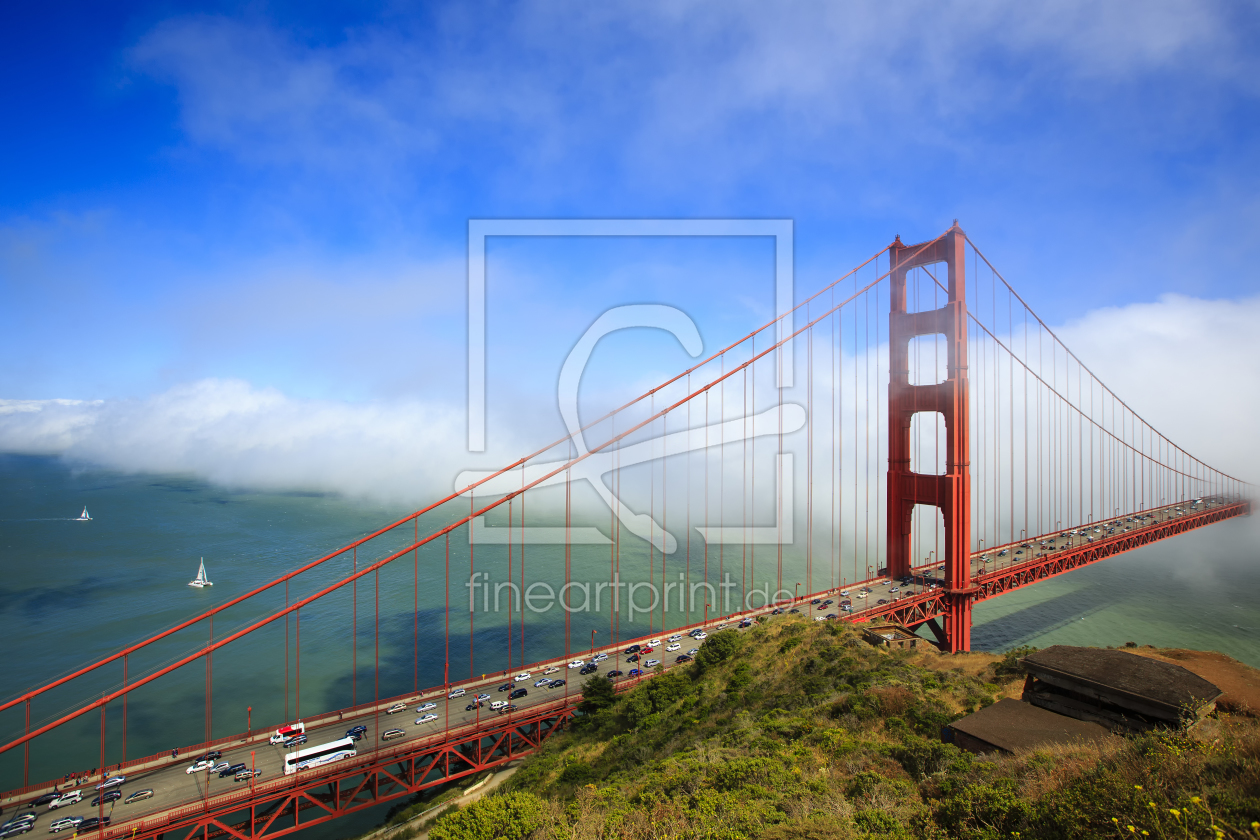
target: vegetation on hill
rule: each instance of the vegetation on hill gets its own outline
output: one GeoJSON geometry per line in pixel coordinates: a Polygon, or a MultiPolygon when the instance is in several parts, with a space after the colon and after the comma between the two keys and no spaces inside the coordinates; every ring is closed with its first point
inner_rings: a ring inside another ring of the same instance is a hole
{"type": "Polygon", "coordinates": [[[944,655],[931,650],[891,651],[871,647],[850,625],[788,617],[740,633],[725,631],[711,635],[694,664],[659,675],[618,696],[597,680],[584,687],[583,713],[569,732],[554,736],[499,792],[438,820],[428,835],[435,840],[546,840],[550,838],[761,838],[827,840],[867,838],[1053,838],[1057,840],[1097,837],[1260,838],[1260,724],[1251,718],[1220,715],[1186,733],[1169,732],[1044,749],[1017,756],[977,757],[940,741],[941,726],[1004,696],[1018,696],[1022,682],[1016,653],[944,655]]]}

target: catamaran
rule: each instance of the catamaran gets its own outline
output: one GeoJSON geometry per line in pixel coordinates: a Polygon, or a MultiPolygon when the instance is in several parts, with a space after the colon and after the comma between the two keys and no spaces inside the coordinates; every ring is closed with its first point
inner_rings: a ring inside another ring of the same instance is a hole
{"type": "Polygon", "coordinates": [[[187,585],[199,588],[207,586],[213,586],[212,582],[208,580],[204,564],[204,558],[202,558],[197,574],[196,578],[187,585]]]}
{"type": "Polygon", "coordinates": [[[85,506],[81,514],[75,521],[91,521],[92,517],[90,516],[86,507],[85,506]]]}

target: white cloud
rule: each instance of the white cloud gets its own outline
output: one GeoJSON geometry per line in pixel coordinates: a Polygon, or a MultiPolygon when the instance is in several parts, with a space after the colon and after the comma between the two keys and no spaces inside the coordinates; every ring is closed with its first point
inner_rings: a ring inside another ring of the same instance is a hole
{"type": "Polygon", "coordinates": [[[1241,300],[1205,300],[1170,294],[1155,301],[1095,310],[1057,331],[1063,340],[1105,384],[1163,434],[1190,453],[1223,472],[1251,481],[1260,480],[1260,439],[1254,434],[1260,409],[1260,296],[1241,300]]]}
{"type": "Polygon", "coordinates": [[[224,485],[257,489],[301,489],[327,491],[414,504],[451,490],[452,477],[465,460],[463,412],[443,405],[409,401],[357,405],[337,402],[293,399],[271,389],[257,389],[241,381],[206,380],[179,386],[143,401],[0,401],[0,450],[52,454],[126,471],[193,474],[224,485]]]}
{"type": "MultiPolygon", "coordinates": [[[[666,149],[693,161],[696,155],[757,156],[841,126],[881,125],[876,142],[884,146],[893,137],[940,143],[943,121],[994,117],[1013,104],[1069,89],[1084,98],[1150,74],[1174,72],[1182,79],[1254,90],[1255,56],[1230,18],[1247,10],[1189,0],[1109,3],[1066,2],[1042,10],[1024,4],[924,3],[775,4],[729,3],[718,8],[698,3],[508,6],[477,14],[454,7],[436,11],[423,27],[399,20],[347,30],[343,40],[309,45],[269,24],[206,16],[171,18],[145,35],[130,53],[134,66],[177,87],[185,129],[195,142],[228,149],[248,162],[375,174],[383,185],[396,178],[398,164],[418,160],[454,170],[470,148],[511,148],[505,168],[527,171],[645,157],[659,173],[666,149]]],[[[539,191],[556,189],[555,178],[534,184],[539,191]]]]}
{"type": "MultiPolygon", "coordinates": [[[[222,484],[262,489],[314,489],[416,504],[451,490],[459,470],[499,467],[559,434],[549,394],[538,396],[532,408],[520,404],[533,398],[519,393],[497,427],[494,451],[476,459],[466,453],[463,405],[405,400],[353,403],[299,399],[239,381],[210,379],[182,385],[144,400],[74,401],[0,401],[0,450],[61,455],[126,471],[191,473],[222,484]]],[[[1260,477],[1260,445],[1253,432],[1260,401],[1260,298],[1218,302],[1168,295],[1157,302],[1097,310],[1056,332],[1109,387],[1179,446],[1218,469],[1244,479],[1260,477]]],[[[605,389],[595,389],[584,396],[584,404],[609,399],[605,389]]]]}

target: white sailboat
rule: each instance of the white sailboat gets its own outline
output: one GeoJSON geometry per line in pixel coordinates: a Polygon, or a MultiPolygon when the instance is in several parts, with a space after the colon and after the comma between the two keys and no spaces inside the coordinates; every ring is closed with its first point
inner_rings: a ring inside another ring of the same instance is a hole
{"type": "Polygon", "coordinates": [[[85,506],[81,514],[75,521],[91,521],[92,517],[90,516],[86,507],[85,506]]]}
{"type": "Polygon", "coordinates": [[[208,580],[204,564],[204,558],[202,558],[197,574],[196,578],[187,585],[199,588],[207,586],[213,586],[212,582],[208,580]]]}

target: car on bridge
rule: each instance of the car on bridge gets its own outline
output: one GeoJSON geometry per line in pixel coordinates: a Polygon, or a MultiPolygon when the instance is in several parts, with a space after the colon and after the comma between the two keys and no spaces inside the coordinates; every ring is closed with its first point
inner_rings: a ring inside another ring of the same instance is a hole
{"type": "Polygon", "coordinates": [[[427,702],[417,707],[415,711],[420,712],[424,712],[433,709],[437,708],[437,704],[434,702],[427,702]]]}
{"type": "Polygon", "coordinates": [[[475,701],[469,704],[465,708],[466,712],[475,710],[480,708],[484,705],[482,701],[475,701]]]}
{"type": "Polygon", "coordinates": [[[598,671],[598,666],[594,664],[588,664],[579,670],[579,675],[584,675],[598,671]]]}
{"type": "Polygon", "coordinates": [[[477,701],[481,702],[490,701],[490,695],[485,693],[479,693],[476,697],[477,701]]]}
{"type": "MultiPolygon", "coordinates": [[[[300,721],[294,724],[282,726],[269,738],[269,743],[274,744],[282,744],[288,739],[294,736],[305,732],[305,724],[300,721]]],[[[214,755],[207,755],[206,758],[219,758],[218,754],[214,755]]]]}
{"type": "Polygon", "coordinates": [[[289,748],[307,743],[309,737],[305,734],[301,734],[292,737],[286,740],[283,745],[285,748],[289,748]]]}
{"type": "Polygon", "coordinates": [[[459,688],[452,691],[447,695],[448,699],[455,699],[463,696],[467,693],[465,689],[459,688]]]}
{"type": "Polygon", "coordinates": [[[596,663],[601,662],[609,658],[608,654],[602,652],[594,655],[591,661],[592,663],[596,663]]]}
{"type": "Polygon", "coordinates": [[[627,662],[640,662],[640,655],[638,652],[627,657],[627,662]]]}
{"type": "Polygon", "coordinates": [[[16,836],[31,831],[34,825],[31,821],[14,823],[8,823],[0,827],[0,838],[16,836]]]}
{"type": "Polygon", "coordinates": [[[708,634],[703,630],[698,633],[693,637],[699,640],[703,640],[707,638],[708,634]]]}
{"type": "Polygon", "coordinates": [[[125,799],[123,804],[131,804],[154,797],[154,793],[153,789],[144,789],[134,792],[125,799]]]}
{"type": "Polygon", "coordinates": [[[558,679],[551,681],[548,685],[549,688],[553,689],[562,687],[566,685],[566,681],[562,679],[558,679]]]}
{"type": "Polygon", "coordinates": [[[508,704],[498,710],[499,714],[509,713],[517,711],[518,707],[514,704],[508,704]]]}
{"type": "Polygon", "coordinates": [[[58,819],[49,826],[49,833],[56,833],[65,830],[77,828],[83,822],[84,818],[75,816],[58,819]]]}
{"type": "Polygon", "coordinates": [[[381,739],[383,741],[387,741],[405,737],[405,730],[396,728],[387,730],[382,734],[381,739]]]}
{"type": "Polygon", "coordinates": [[[552,666],[543,671],[543,675],[549,675],[558,673],[562,670],[557,666],[552,666]]]}
{"type": "Polygon", "coordinates": [[[419,718],[414,722],[418,725],[427,723],[438,720],[438,715],[430,713],[419,718]]]}
{"type": "Polygon", "coordinates": [[[346,732],[345,736],[356,741],[360,740],[367,733],[367,727],[363,725],[358,725],[353,727],[346,732]]]}
{"type": "Polygon", "coordinates": [[[386,709],[386,714],[393,714],[405,711],[408,705],[404,702],[400,702],[392,705],[386,709]]]}
{"type": "Polygon", "coordinates": [[[534,687],[538,688],[551,684],[551,679],[545,677],[534,682],[534,687]]]}
{"type": "Polygon", "coordinates": [[[225,778],[229,776],[235,777],[238,774],[243,771],[247,771],[248,769],[247,765],[242,762],[230,766],[218,771],[219,778],[225,778]]]}
{"type": "Polygon", "coordinates": [[[638,677],[643,675],[643,671],[638,668],[632,668],[628,673],[628,677],[638,677]]]}
{"type": "Polygon", "coordinates": [[[122,798],[122,792],[118,790],[111,790],[103,793],[90,803],[93,807],[104,804],[110,803],[122,798]]]}
{"type": "Polygon", "coordinates": [[[572,669],[583,667],[586,663],[582,659],[577,659],[568,663],[567,668],[572,669]]]}
{"type": "Polygon", "coordinates": [[[100,784],[96,785],[95,789],[99,791],[109,789],[120,786],[125,783],[127,777],[119,775],[108,778],[100,784]]]}
{"type": "Polygon", "coordinates": [[[651,668],[660,665],[660,660],[656,659],[648,659],[644,664],[646,668],[651,668]]]}
{"type": "Polygon", "coordinates": [[[681,644],[676,642],[668,645],[666,648],[666,652],[672,652],[677,651],[681,649],[681,644]]]}
{"type": "Polygon", "coordinates": [[[514,682],[521,682],[526,681],[532,679],[531,673],[527,672],[523,672],[518,674],[514,677],[514,682]]]}
{"type": "Polygon", "coordinates": [[[100,818],[94,817],[87,818],[78,825],[78,832],[82,833],[92,830],[96,830],[102,827],[109,826],[112,818],[108,814],[100,818]]]}
{"type": "Polygon", "coordinates": [[[640,645],[636,644],[631,644],[623,653],[629,654],[636,653],[640,651],[640,645]]]}
{"type": "MultiPolygon", "coordinates": [[[[262,769],[244,769],[235,773],[233,780],[237,782],[250,780],[262,774],[262,769]]],[[[389,730],[394,731],[402,732],[402,730],[389,730]]]]}
{"type": "Polygon", "coordinates": [[[620,670],[611,670],[605,674],[608,679],[615,679],[623,675],[623,672],[620,670]]]}
{"type": "Polygon", "coordinates": [[[513,700],[517,699],[522,698],[528,695],[527,689],[523,688],[518,688],[512,692],[509,696],[509,700],[513,700]]]}
{"type": "Polygon", "coordinates": [[[185,773],[190,775],[201,771],[210,769],[213,765],[212,761],[204,759],[199,759],[187,768],[186,768],[185,773]]]}
{"type": "Polygon", "coordinates": [[[685,654],[681,654],[675,658],[675,663],[684,663],[693,661],[693,657],[689,655],[685,654]]]}
{"type": "MultiPolygon", "coordinates": [[[[48,810],[54,810],[63,806],[77,803],[82,800],[82,792],[79,790],[73,790],[56,795],[56,797],[48,803],[48,810]]],[[[31,804],[38,804],[38,800],[31,804]]]]}
{"type": "Polygon", "coordinates": [[[30,803],[30,807],[36,808],[47,805],[59,798],[62,794],[59,792],[52,792],[41,795],[30,803]]]}
{"type": "Polygon", "coordinates": [[[512,690],[514,687],[514,682],[509,682],[499,686],[498,689],[499,692],[508,691],[512,690]]]}

